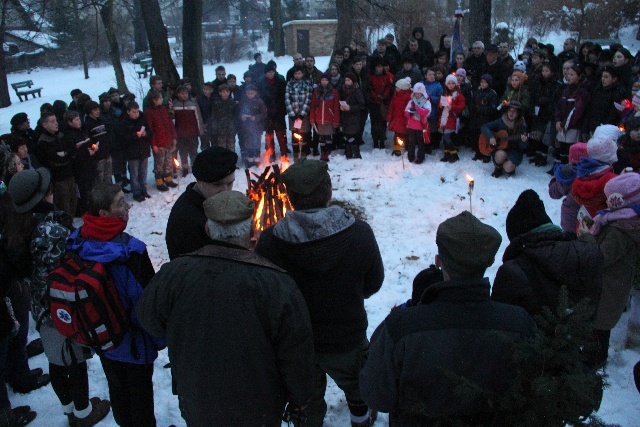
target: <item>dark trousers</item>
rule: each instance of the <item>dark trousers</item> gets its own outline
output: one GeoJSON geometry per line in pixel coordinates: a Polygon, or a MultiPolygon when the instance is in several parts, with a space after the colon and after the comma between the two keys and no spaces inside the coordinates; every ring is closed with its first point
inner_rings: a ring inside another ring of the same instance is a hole
{"type": "Polygon", "coordinates": [[[10,407],[10,402],[8,397],[8,393],[5,381],[7,353],[10,339],[7,335],[7,337],[0,339],[0,412],[3,408],[10,407]]]}
{"type": "Polygon", "coordinates": [[[265,134],[265,146],[266,150],[270,149],[275,156],[275,139],[277,138],[280,150],[280,155],[282,156],[286,155],[289,151],[287,147],[286,127],[285,129],[267,130],[265,134]],[[275,138],[274,137],[275,132],[275,138]]]}
{"type": "Polygon", "coordinates": [[[425,147],[423,134],[423,130],[417,130],[409,129],[408,133],[407,146],[407,156],[409,161],[416,161],[420,162],[424,161],[425,155],[425,147]]]}
{"type": "Polygon", "coordinates": [[[53,389],[57,396],[63,406],[67,405],[73,401],[76,410],[82,410],[88,407],[89,403],[89,386],[87,368],[87,362],[82,362],[74,365],[66,366],[61,366],[49,363],[49,373],[53,389]]]}
{"type": "Polygon", "coordinates": [[[156,427],[156,420],[154,414],[153,381],[152,383],[153,364],[137,364],[114,361],[101,356],[101,362],[107,379],[112,410],[115,421],[120,427],[156,427]]]}
{"type": "Polygon", "coordinates": [[[28,362],[28,358],[26,349],[29,327],[29,311],[18,312],[16,309],[15,315],[17,321],[21,324],[17,335],[9,340],[6,362],[6,369],[5,373],[7,383],[14,387],[26,386],[30,379],[30,370],[28,362]]]}
{"type": "Polygon", "coordinates": [[[212,147],[214,145],[213,140],[213,136],[205,133],[206,134],[201,135],[200,138],[200,150],[203,151],[208,148],[212,147]]]}
{"type": "Polygon", "coordinates": [[[370,111],[371,127],[371,133],[374,144],[374,148],[384,148],[384,142],[386,138],[386,133],[387,123],[382,115],[382,105],[378,104],[372,104],[370,111]]]}
{"type": "Polygon", "coordinates": [[[182,166],[183,169],[189,169],[189,164],[193,165],[193,161],[197,155],[198,143],[198,137],[182,137],[177,139],[177,148],[182,166]]]}

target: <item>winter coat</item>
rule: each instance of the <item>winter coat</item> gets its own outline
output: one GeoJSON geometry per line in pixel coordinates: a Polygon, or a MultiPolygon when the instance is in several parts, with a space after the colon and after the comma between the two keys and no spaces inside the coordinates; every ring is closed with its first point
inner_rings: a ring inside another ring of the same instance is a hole
{"type": "Polygon", "coordinates": [[[405,114],[405,108],[410,100],[412,95],[411,90],[396,90],[393,95],[389,108],[386,120],[388,123],[388,129],[398,134],[407,134],[407,118],[405,114]]]}
{"type": "Polygon", "coordinates": [[[119,297],[124,309],[130,313],[129,324],[130,329],[125,335],[121,343],[115,348],[103,353],[103,357],[115,361],[136,364],[152,364],[157,357],[157,350],[165,346],[164,340],[152,336],[142,328],[137,316],[135,309],[144,289],[155,273],[145,245],[143,242],[123,232],[119,233],[116,237],[107,241],[89,240],[81,236],[82,227],[72,233],[67,243],[67,250],[75,252],[84,260],[100,262],[106,266],[116,286],[119,297]]]}
{"type": "Polygon", "coordinates": [[[550,121],[554,120],[555,114],[555,109],[562,91],[557,80],[540,77],[531,81],[530,87],[531,91],[531,103],[533,107],[539,107],[539,111],[535,121],[541,126],[545,125],[550,121]]]}
{"type": "Polygon", "coordinates": [[[285,103],[287,115],[291,118],[305,117],[309,115],[311,96],[313,89],[310,81],[305,79],[298,81],[294,79],[288,81],[286,86],[285,103]]]}
{"type": "Polygon", "coordinates": [[[28,151],[31,156],[31,164],[34,169],[40,168],[42,164],[39,158],[38,159],[37,146],[39,136],[37,136],[34,130],[30,128],[24,130],[12,128],[11,129],[11,135],[24,140],[27,141],[27,145],[28,151]]]}
{"type": "Polygon", "coordinates": [[[132,120],[127,114],[123,119],[121,127],[121,142],[123,153],[124,160],[142,160],[150,157],[150,141],[152,138],[152,132],[142,112],[140,115],[136,120],[132,120]],[[146,135],[144,136],[138,136],[138,134],[141,130],[144,126],[146,135]]]}
{"type": "Polygon", "coordinates": [[[626,64],[625,64],[615,68],[619,75],[618,82],[626,98],[631,98],[632,88],[634,81],[633,67],[633,63],[631,60],[626,64]]]}
{"type": "Polygon", "coordinates": [[[238,106],[238,114],[240,118],[244,115],[253,116],[255,120],[248,119],[245,121],[239,120],[240,133],[247,132],[253,132],[262,133],[265,129],[265,121],[267,117],[267,110],[263,101],[257,95],[252,99],[248,99],[246,96],[242,98],[238,106]]]}
{"type": "MultiPolygon", "coordinates": [[[[432,66],[433,64],[435,53],[434,55],[434,50],[433,45],[424,37],[426,37],[424,29],[421,27],[415,27],[412,32],[413,37],[418,32],[422,33],[423,37],[419,39],[415,39],[418,41],[418,50],[425,58],[425,62],[427,66],[432,66]]],[[[408,51],[408,41],[406,48],[408,51]]]]}
{"type": "Polygon", "coordinates": [[[211,418],[206,425],[269,426],[279,425],[286,401],[297,407],[306,403],[313,389],[312,380],[313,343],[309,314],[303,298],[294,281],[285,271],[258,255],[243,248],[217,241],[209,241],[208,245],[191,254],[180,257],[163,266],[146,288],[136,310],[143,326],[155,335],[166,337],[167,341],[175,392],[182,398],[206,404],[211,418]],[[244,389],[242,400],[228,390],[244,389]]]}
{"type": "Polygon", "coordinates": [[[492,77],[490,88],[494,90],[499,98],[501,98],[507,86],[508,78],[511,74],[512,68],[507,69],[504,63],[498,59],[494,64],[488,65],[488,63],[484,72],[492,77]]]}
{"type": "Polygon", "coordinates": [[[605,124],[609,124],[617,126],[620,122],[621,116],[613,103],[620,103],[625,97],[623,90],[618,83],[614,83],[605,89],[600,82],[592,91],[590,96],[590,100],[583,122],[583,132],[594,132],[599,125],[605,124]]]}
{"type": "Polygon", "coordinates": [[[314,66],[314,67],[310,69],[305,67],[305,75],[303,79],[307,79],[310,83],[312,88],[313,89],[320,84],[320,80],[323,74],[318,68],[314,66]]]}
{"type": "Polygon", "coordinates": [[[59,132],[54,135],[44,130],[38,141],[38,151],[44,166],[50,170],[53,182],[60,182],[73,176],[73,160],[77,151],[74,143],[64,138],[63,134],[59,132]]]}
{"type": "Polygon", "coordinates": [[[258,81],[259,79],[264,77],[265,73],[266,64],[261,62],[260,63],[256,62],[253,64],[249,65],[248,70],[252,75],[254,80],[254,81],[258,81]]]}
{"type": "Polygon", "coordinates": [[[402,68],[394,75],[394,83],[401,79],[409,77],[411,81],[411,85],[412,87],[417,83],[421,81],[423,77],[419,67],[415,66],[410,70],[408,71],[402,68]]]}
{"type": "Polygon", "coordinates": [[[310,120],[311,124],[318,124],[322,125],[327,124],[331,125],[336,128],[340,125],[340,102],[338,91],[329,85],[326,90],[320,85],[313,91],[310,108],[310,120]]]}
{"type": "Polygon", "coordinates": [[[369,73],[364,67],[358,75],[352,67],[351,72],[354,73],[358,80],[353,83],[357,83],[364,97],[365,102],[368,107],[370,101],[371,93],[370,88],[371,84],[370,83],[369,73]]]}
{"type": "Polygon", "coordinates": [[[106,124],[101,116],[95,119],[87,115],[84,122],[83,127],[88,134],[91,140],[88,144],[97,146],[97,151],[92,157],[94,161],[102,160],[110,157],[113,150],[111,136],[106,132],[108,132],[106,124]]]}
{"type": "Polygon", "coordinates": [[[275,225],[262,232],[256,246],[255,251],[289,272],[302,292],[310,312],[315,349],[319,353],[342,353],[352,351],[366,338],[367,316],[364,306],[364,300],[380,290],[384,277],[384,267],[375,237],[368,223],[356,219],[337,205],[329,208],[291,211],[275,225]]]}
{"type": "MultiPolygon", "coordinates": [[[[371,61],[375,58],[379,58],[384,61],[385,59],[389,65],[389,69],[392,74],[396,72],[400,68],[402,64],[399,64],[399,59],[400,58],[396,57],[388,48],[382,56],[376,49],[372,53],[369,58],[371,61]]],[[[371,63],[368,59],[367,63],[371,63]]]]}
{"type": "Polygon", "coordinates": [[[238,103],[230,98],[225,101],[220,98],[215,101],[212,107],[212,112],[210,120],[210,129],[211,135],[220,136],[234,137],[237,133],[239,117],[238,112],[238,103]]]}
{"type": "Polygon", "coordinates": [[[429,121],[432,126],[433,131],[438,128],[437,121],[439,115],[439,111],[438,107],[440,99],[443,93],[443,89],[441,84],[437,81],[431,82],[424,80],[423,82],[431,103],[431,112],[429,117],[429,121]]]}
{"type": "Polygon", "coordinates": [[[466,70],[467,78],[471,81],[472,87],[478,87],[480,83],[481,75],[484,74],[488,65],[485,54],[483,53],[479,56],[473,55],[473,54],[469,56],[464,60],[463,67],[466,70]]]}
{"type": "Polygon", "coordinates": [[[438,109],[440,112],[440,116],[438,122],[439,129],[444,130],[456,131],[457,127],[457,119],[459,115],[465,108],[465,98],[460,91],[454,91],[452,94],[448,95],[444,93],[441,97],[438,105],[438,109]],[[444,98],[448,99],[448,106],[446,109],[442,104],[444,98]]]}
{"type": "Polygon", "coordinates": [[[462,377],[478,386],[482,390],[502,395],[513,382],[512,345],[523,338],[533,336],[535,324],[523,308],[491,301],[489,296],[490,286],[488,279],[451,280],[432,285],[426,290],[417,306],[394,310],[376,329],[372,336],[368,359],[360,374],[360,389],[362,398],[369,407],[384,412],[390,412],[395,426],[417,426],[436,425],[435,418],[456,420],[467,425],[491,425],[494,417],[499,417],[489,405],[486,398],[479,396],[469,399],[461,399],[457,393],[457,382],[449,376],[462,377]],[[430,413],[434,418],[428,419],[430,413]]]}
{"type": "Polygon", "coordinates": [[[483,125],[495,119],[497,114],[498,97],[495,91],[489,87],[486,89],[479,89],[475,91],[473,103],[471,105],[471,111],[470,128],[474,129],[478,129],[483,125]]]}
{"type": "Polygon", "coordinates": [[[73,128],[67,125],[62,130],[62,136],[66,146],[67,144],[75,146],[78,143],[85,141],[80,147],[76,149],[75,155],[72,163],[74,171],[77,172],[79,166],[84,167],[88,163],[93,163],[93,156],[90,156],[89,151],[91,144],[89,137],[85,130],[81,128],[79,129],[73,128]]]}
{"type": "MultiPolygon", "coordinates": [[[[520,135],[527,132],[527,128],[524,119],[520,119],[520,123],[516,123],[513,129],[508,129],[502,117],[501,117],[493,121],[485,124],[481,127],[481,131],[487,139],[492,138],[495,132],[506,130],[510,136],[520,135]]],[[[509,142],[506,151],[509,160],[517,166],[522,162],[524,152],[528,145],[528,141],[523,141],[519,138],[509,142]]]]}
{"type": "Polygon", "coordinates": [[[152,132],[151,145],[161,148],[170,147],[175,139],[177,138],[176,130],[168,110],[164,105],[157,106],[153,105],[144,110],[145,117],[152,132]]]}
{"type": "Polygon", "coordinates": [[[353,83],[355,87],[352,93],[344,88],[348,88],[345,84],[340,92],[340,100],[345,102],[349,105],[350,109],[349,111],[340,111],[340,125],[342,128],[343,133],[351,135],[358,133],[360,126],[360,121],[361,111],[366,108],[365,101],[363,93],[357,85],[357,83],[353,83]]]}
{"type": "Polygon", "coordinates": [[[586,208],[592,218],[596,216],[598,210],[607,209],[606,198],[604,192],[604,188],[607,182],[617,176],[610,167],[605,169],[588,175],[584,177],[576,178],[573,183],[571,193],[576,202],[586,208]]]}
{"type": "Polygon", "coordinates": [[[640,254],[640,218],[637,217],[615,221],[605,225],[595,237],[599,245],[604,258],[602,292],[594,324],[595,328],[601,330],[610,330],[617,324],[626,306],[633,283],[637,279],[640,254]]]}
{"type": "Polygon", "coordinates": [[[205,225],[207,221],[204,211],[203,204],[206,198],[195,187],[196,183],[190,183],[187,187],[183,194],[179,196],[172,208],[167,223],[166,234],[166,241],[169,258],[172,260],[180,255],[193,252],[211,242],[205,231],[205,225]]]}
{"type": "Polygon", "coordinates": [[[286,83],[282,80],[275,77],[271,80],[264,78],[258,87],[260,97],[265,103],[267,110],[267,120],[266,129],[282,129],[286,128],[284,121],[287,112],[285,103],[286,83]]]}
{"type": "Polygon", "coordinates": [[[640,171],[640,142],[633,141],[627,133],[618,139],[618,147],[617,153],[618,161],[614,165],[614,169],[616,173],[620,173],[625,167],[632,167],[635,172],[640,171]]]}
{"type": "Polygon", "coordinates": [[[414,101],[412,97],[405,107],[404,114],[407,119],[407,128],[413,130],[425,130],[428,126],[428,118],[431,112],[431,103],[427,99],[423,108],[418,107],[418,106],[414,101]],[[419,121],[414,116],[415,114],[419,115],[419,121]]]}
{"type": "Polygon", "coordinates": [[[198,97],[197,101],[203,121],[205,128],[205,133],[212,136],[211,127],[212,109],[215,101],[220,98],[218,93],[217,97],[213,94],[208,98],[203,95],[198,97]]]}
{"type": "Polygon", "coordinates": [[[371,104],[383,105],[387,105],[390,103],[393,90],[393,81],[394,83],[393,75],[384,72],[379,75],[372,73],[369,74],[370,90],[370,100],[371,104]]]}
{"type": "Polygon", "coordinates": [[[582,126],[582,121],[590,101],[590,96],[588,88],[583,82],[576,84],[566,85],[563,90],[560,98],[556,107],[555,118],[555,122],[561,122],[562,128],[566,130],[573,129],[581,130],[582,126]]]}
{"type": "Polygon", "coordinates": [[[576,232],[577,217],[580,207],[571,194],[571,189],[573,181],[569,183],[563,183],[552,177],[548,185],[549,195],[552,199],[562,199],[560,224],[563,231],[568,232],[576,232]]]}
{"type": "Polygon", "coordinates": [[[534,230],[513,239],[505,251],[502,264],[497,271],[492,290],[492,300],[523,307],[532,316],[540,313],[545,305],[553,311],[557,308],[561,286],[567,286],[569,299],[575,304],[588,297],[595,313],[600,297],[603,276],[602,272],[603,259],[597,244],[587,239],[578,239],[574,233],[558,231],[538,231],[534,230]]]}
{"type": "Polygon", "coordinates": [[[193,138],[198,137],[203,134],[205,129],[203,119],[197,103],[191,99],[183,102],[176,99],[173,103],[174,116],[175,120],[175,127],[178,138],[193,138]]]}
{"type": "Polygon", "coordinates": [[[531,106],[531,98],[528,89],[522,85],[517,89],[513,89],[510,85],[498,102],[503,105],[512,101],[518,101],[522,106],[522,112],[523,116],[527,116],[528,113],[531,106]]]}

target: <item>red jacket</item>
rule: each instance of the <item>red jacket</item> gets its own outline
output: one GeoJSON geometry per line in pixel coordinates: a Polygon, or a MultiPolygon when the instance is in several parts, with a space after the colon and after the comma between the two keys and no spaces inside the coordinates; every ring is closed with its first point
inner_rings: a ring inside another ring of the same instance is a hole
{"type": "Polygon", "coordinates": [[[204,130],[203,121],[199,107],[195,101],[189,100],[183,102],[176,99],[173,104],[176,131],[179,138],[193,138],[202,135],[204,130]]]}
{"type": "Polygon", "coordinates": [[[458,115],[463,111],[466,105],[465,97],[459,90],[450,95],[443,94],[438,105],[438,109],[440,110],[440,116],[438,122],[439,129],[456,131],[457,119],[458,115]],[[442,106],[443,99],[449,99],[450,107],[448,111],[442,106]]]}
{"type": "Polygon", "coordinates": [[[380,76],[373,73],[369,73],[370,89],[370,99],[372,103],[388,105],[391,98],[394,78],[392,74],[383,72],[380,76]]]}
{"type": "Polygon", "coordinates": [[[331,124],[337,129],[340,125],[340,99],[338,91],[336,89],[332,89],[329,93],[325,95],[322,86],[318,86],[313,92],[311,97],[310,116],[310,120],[311,124],[331,124]]]}
{"type": "Polygon", "coordinates": [[[572,185],[571,193],[576,202],[580,205],[584,205],[592,218],[596,216],[599,210],[607,209],[606,197],[604,193],[604,188],[607,182],[617,176],[610,167],[607,169],[597,173],[593,173],[582,178],[576,178],[572,185]]]}
{"type": "Polygon", "coordinates": [[[407,119],[404,113],[405,108],[411,98],[412,93],[411,90],[397,90],[393,95],[389,108],[386,120],[388,123],[388,129],[396,133],[403,134],[407,134],[407,119]]]}
{"type": "Polygon", "coordinates": [[[166,106],[161,105],[159,106],[152,105],[147,107],[144,112],[144,117],[145,117],[152,134],[151,143],[152,147],[155,146],[161,148],[172,146],[173,140],[177,138],[176,131],[171,117],[166,106]]]}

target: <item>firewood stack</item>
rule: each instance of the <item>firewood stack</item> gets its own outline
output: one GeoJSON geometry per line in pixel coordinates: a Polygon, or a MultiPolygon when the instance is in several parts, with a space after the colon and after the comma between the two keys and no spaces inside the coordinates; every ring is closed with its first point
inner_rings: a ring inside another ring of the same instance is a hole
{"type": "Polygon", "coordinates": [[[288,210],[293,210],[281,179],[280,168],[276,163],[266,167],[264,171],[259,175],[245,168],[248,185],[247,195],[255,204],[255,210],[253,220],[253,238],[257,239],[261,231],[273,225],[283,218],[288,210]],[[252,180],[252,175],[257,178],[252,180]]]}

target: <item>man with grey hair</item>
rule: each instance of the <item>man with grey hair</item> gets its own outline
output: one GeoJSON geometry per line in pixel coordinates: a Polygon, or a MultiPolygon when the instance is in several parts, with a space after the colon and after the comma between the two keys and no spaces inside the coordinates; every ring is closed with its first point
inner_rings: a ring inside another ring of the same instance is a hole
{"type": "Polygon", "coordinates": [[[294,70],[295,72],[294,68],[299,65],[299,66],[303,66],[304,64],[304,57],[299,53],[295,53],[293,56],[293,60],[294,64],[287,72],[286,76],[286,80],[287,82],[293,78],[294,70]]]}
{"type": "Polygon", "coordinates": [[[463,68],[466,70],[467,76],[471,81],[473,89],[479,86],[481,77],[485,72],[488,65],[484,51],[485,47],[483,41],[475,41],[472,46],[472,54],[466,58],[463,64],[463,68]]]}
{"type": "Polygon", "coordinates": [[[239,191],[223,191],[204,201],[204,210],[207,218],[206,231],[210,238],[209,244],[195,252],[180,257],[164,265],[145,289],[137,307],[138,318],[147,330],[166,338],[174,383],[173,392],[178,395],[182,414],[188,426],[233,425],[279,425],[288,402],[287,414],[298,414],[310,397],[312,389],[313,344],[309,314],[304,300],[294,281],[284,270],[248,249],[254,204],[239,191]]]}

